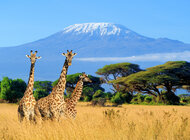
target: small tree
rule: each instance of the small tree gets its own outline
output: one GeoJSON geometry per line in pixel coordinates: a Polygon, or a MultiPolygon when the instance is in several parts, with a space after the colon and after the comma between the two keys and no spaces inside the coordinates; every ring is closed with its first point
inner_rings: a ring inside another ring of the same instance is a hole
{"type": "Polygon", "coordinates": [[[4,77],[1,83],[1,93],[0,98],[6,100],[10,102],[16,102],[21,98],[22,98],[23,95],[26,88],[26,84],[22,79],[18,79],[14,80],[7,78],[9,77],[4,77]]]}
{"type": "Polygon", "coordinates": [[[12,80],[11,88],[11,92],[9,93],[12,93],[7,95],[7,100],[10,102],[16,102],[23,97],[24,93],[26,89],[26,85],[25,81],[24,81],[21,79],[16,79],[12,80]]]}
{"type": "Polygon", "coordinates": [[[11,92],[11,88],[12,80],[7,77],[3,77],[3,80],[1,82],[1,93],[0,98],[6,100],[8,99],[7,95],[9,94],[10,96],[11,92]]]}

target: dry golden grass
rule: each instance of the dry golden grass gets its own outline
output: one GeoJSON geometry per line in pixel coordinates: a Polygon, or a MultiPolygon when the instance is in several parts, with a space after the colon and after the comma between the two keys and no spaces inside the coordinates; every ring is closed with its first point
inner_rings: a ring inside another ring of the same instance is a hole
{"type": "Polygon", "coordinates": [[[63,140],[61,139],[70,140],[111,140],[174,140],[190,140],[190,107],[186,106],[154,106],[132,105],[125,105],[121,107],[114,108],[108,107],[93,107],[87,106],[83,103],[81,103],[77,106],[78,110],[78,114],[76,120],[61,120],[59,123],[55,122],[47,121],[40,125],[29,124],[23,123],[19,123],[17,117],[17,105],[11,104],[0,104],[0,140],[10,140],[14,139],[25,140],[63,140]],[[102,113],[107,109],[107,115],[102,113]]]}

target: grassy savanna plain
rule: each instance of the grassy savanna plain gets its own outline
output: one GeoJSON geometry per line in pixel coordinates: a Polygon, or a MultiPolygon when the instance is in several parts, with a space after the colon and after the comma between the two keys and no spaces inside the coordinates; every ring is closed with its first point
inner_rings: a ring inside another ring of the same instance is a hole
{"type": "Polygon", "coordinates": [[[35,125],[36,124],[20,123],[18,122],[17,113],[17,109],[18,105],[14,104],[0,104],[0,139],[3,140],[56,140],[63,140],[61,139],[70,140],[112,140],[190,140],[190,106],[159,106],[137,105],[123,105],[120,107],[95,107],[89,106],[85,103],[79,103],[77,107],[78,112],[76,120],[63,119],[59,122],[46,121],[41,124],[35,125]]]}

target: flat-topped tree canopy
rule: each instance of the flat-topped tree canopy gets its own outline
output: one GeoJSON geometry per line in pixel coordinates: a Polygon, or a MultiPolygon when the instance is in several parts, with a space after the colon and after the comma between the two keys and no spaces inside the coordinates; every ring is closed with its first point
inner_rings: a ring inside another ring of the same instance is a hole
{"type": "Polygon", "coordinates": [[[186,61],[169,61],[165,63],[166,64],[155,66],[156,67],[147,68],[148,71],[155,71],[155,73],[159,73],[159,72],[164,74],[173,76],[177,78],[179,78],[180,83],[178,84],[189,85],[190,83],[190,63],[186,61]]]}
{"type": "Polygon", "coordinates": [[[123,77],[126,76],[130,75],[130,74],[138,72],[142,70],[142,69],[139,68],[139,65],[125,62],[126,63],[118,63],[114,64],[106,65],[102,68],[98,69],[98,72],[97,70],[96,74],[101,75],[108,75],[112,74],[116,76],[120,76],[119,75],[123,77]]]}
{"type": "MultiPolygon", "coordinates": [[[[106,65],[102,68],[98,69],[98,72],[97,70],[96,74],[101,75],[102,75],[102,78],[107,82],[105,83],[109,83],[110,80],[115,80],[119,78],[120,77],[125,77],[129,75],[137,72],[142,71],[143,70],[139,68],[139,65],[125,62],[126,63],[118,63],[114,64],[106,65]]],[[[123,89],[116,84],[112,83],[110,84],[112,85],[114,89],[113,91],[115,92],[120,90],[123,89]]]]}
{"type": "Polygon", "coordinates": [[[158,97],[156,96],[161,96],[163,90],[167,91],[167,93],[174,93],[177,88],[182,88],[183,85],[189,85],[190,83],[190,63],[185,61],[169,61],[162,65],[155,66],[150,68],[147,68],[147,70],[132,74],[126,77],[122,77],[117,79],[117,80],[110,81],[110,83],[119,84],[126,86],[129,89],[135,91],[153,95],[153,96],[158,97]]]}

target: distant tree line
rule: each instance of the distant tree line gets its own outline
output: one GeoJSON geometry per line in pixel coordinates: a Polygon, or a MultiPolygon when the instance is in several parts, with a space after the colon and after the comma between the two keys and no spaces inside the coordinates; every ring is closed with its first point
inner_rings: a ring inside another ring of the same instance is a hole
{"type": "MultiPolygon", "coordinates": [[[[185,61],[169,61],[162,65],[155,66],[147,69],[146,70],[140,69],[139,65],[130,63],[121,63],[106,65],[104,67],[97,70],[96,74],[100,75],[102,77],[97,77],[90,75],[89,76],[93,83],[84,83],[83,93],[80,99],[82,101],[88,102],[91,101],[93,105],[104,105],[106,101],[111,102],[117,105],[125,103],[140,104],[180,104],[180,102],[185,103],[190,103],[190,98],[189,94],[184,94],[177,96],[175,93],[177,89],[184,89],[190,91],[190,63],[185,61]],[[105,92],[105,89],[100,85],[107,84],[111,86],[111,92],[105,92]]],[[[14,103],[19,101],[22,97],[26,88],[27,84],[21,79],[15,79],[13,80],[7,77],[3,77],[2,81],[0,81],[0,99],[10,102],[14,103]]],[[[34,81],[34,96],[37,100],[48,95],[52,90],[53,87],[57,84],[58,80],[53,82],[49,81],[34,81]]],[[[67,82],[66,87],[65,98],[69,97],[73,91],[77,83],[80,73],[75,73],[77,74],[67,75],[67,82]]]]}
{"type": "MultiPolygon", "coordinates": [[[[27,85],[22,79],[17,79],[13,80],[7,77],[3,77],[2,81],[0,81],[0,99],[11,103],[15,103],[19,101],[23,96],[27,85]]],[[[84,83],[83,92],[83,93],[80,100],[83,101],[90,101],[95,98],[101,96],[97,93],[99,93],[107,95],[107,93],[104,93],[105,89],[101,87],[101,83],[102,85],[101,78],[90,75],[89,76],[89,77],[92,81],[92,83],[84,83]]],[[[48,95],[49,95],[55,85],[57,84],[58,80],[57,80],[53,82],[49,81],[35,81],[34,84],[34,96],[36,100],[40,100],[39,99],[48,95]]],[[[77,74],[67,75],[67,79],[66,90],[65,95],[64,93],[65,98],[70,97],[70,96],[74,89],[79,79],[79,75],[83,74],[81,73],[75,73],[77,74]]]]}

